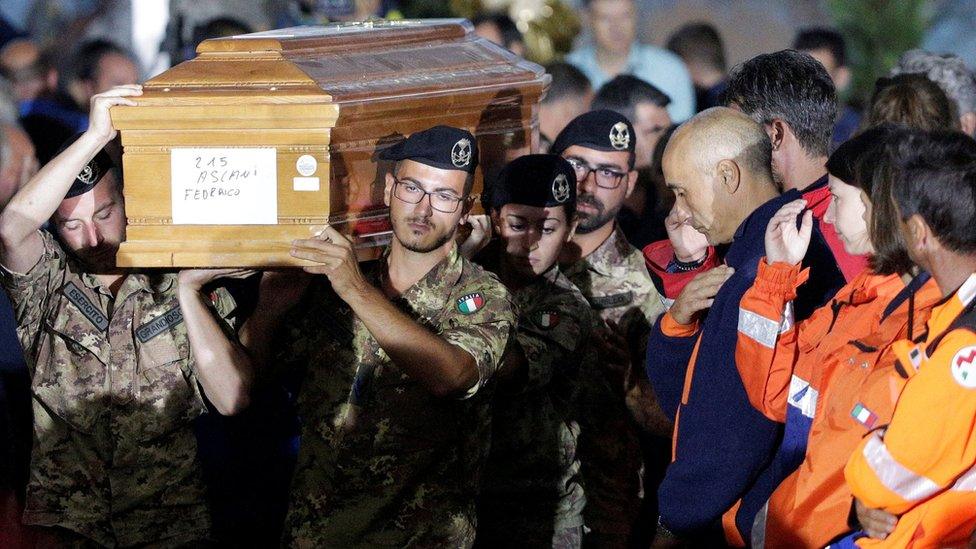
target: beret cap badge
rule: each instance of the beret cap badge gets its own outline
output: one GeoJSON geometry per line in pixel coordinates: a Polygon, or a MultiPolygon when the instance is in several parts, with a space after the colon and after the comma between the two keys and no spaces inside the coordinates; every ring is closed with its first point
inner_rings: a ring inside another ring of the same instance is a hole
{"type": "Polygon", "coordinates": [[[469,140],[464,138],[457,141],[453,147],[451,153],[452,162],[456,167],[461,168],[467,166],[469,163],[472,155],[471,144],[469,140]]]}
{"type": "Polygon", "coordinates": [[[565,174],[558,174],[553,181],[552,186],[552,195],[554,200],[559,203],[564,203],[570,196],[570,186],[565,174]]]}
{"type": "Polygon", "coordinates": [[[609,135],[610,144],[615,149],[620,150],[624,150],[629,147],[631,136],[626,123],[622,122],[618,122],[612,126],[609,135]]]}

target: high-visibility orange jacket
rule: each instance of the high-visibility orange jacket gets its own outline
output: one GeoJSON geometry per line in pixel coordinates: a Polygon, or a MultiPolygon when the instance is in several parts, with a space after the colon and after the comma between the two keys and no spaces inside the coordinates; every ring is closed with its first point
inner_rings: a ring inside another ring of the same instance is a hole
{"type": "Polygon", "coordinates": [[[895,529],[885,540],[862,538],[857,541],[859,547],[942,547],[966,544],[976,525],[976,313],[974,309],[976,294],[976,274],[972,274],[955,293],[933,310],[925,342],[918,344],[906,339],[892,345],[896,358],[897,380],[905,380],[890,423],[872,432],[859,444],[845,468],[845,476],[854,496],[867,506],[882,509],[899,516],[895,529]]]}
{"type": "Polygon", "coordinates": [[[889,420],[896,396],[888,379],[892,368],[891,343],[922,331],[931,309],[941,297],[938,287],[926,274],[907,286],[898,275],[876,275],[866,271],[842,288],[831,302],[794,327],[788,312],[797,287],[806,280],[806,273],[795,267],[780,263],[769,265],[762,261],[756,281],[740,302],[740,328],[736,351],[736,362],[752,404],[769,418],[787,424],[783,442],[771,466],[781,479],[752,533],[755,546],[770,548],[821,547],[850,529],[847,523],[852,498],[844,480],[843,469],[851,453],[866,433],[889,420]]]}

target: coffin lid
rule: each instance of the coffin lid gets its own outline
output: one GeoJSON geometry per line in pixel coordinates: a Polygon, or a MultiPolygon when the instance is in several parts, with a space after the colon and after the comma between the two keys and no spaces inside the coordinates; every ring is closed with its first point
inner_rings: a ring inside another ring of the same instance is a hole
{"type": "Polygon", "coordinates": [[[180,64],[146,82],[140,104],[198,104],[213,105],[226,95],[229,103],[239,103],[244,95],[249,103],[331,103],[347,106],[366,101],[379,102],[445,94],[462,94],[465,89],[484,91],[518,88],[527,95],[541,95],[548,81],[543,68],[475,35],[469,22],[462,19],[435,19],[332,24],[312,27],[296,27],[203,41],[197,49],[198,57],[180,64]]]}

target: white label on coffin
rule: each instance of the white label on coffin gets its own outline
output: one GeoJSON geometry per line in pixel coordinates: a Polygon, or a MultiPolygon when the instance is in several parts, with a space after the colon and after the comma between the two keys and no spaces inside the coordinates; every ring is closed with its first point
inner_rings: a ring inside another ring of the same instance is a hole
{"type": "Polygon", "coordinates": [[[320,179],[317,177],[293,177],[293,191],[320,191],[320,179]]]}
{"type": "Polygon", "coordinates": [[[275,148],[173,148],[171,152],[171,183],[173,224],[234,225],[277,224],[277,157],[275,148]]]}

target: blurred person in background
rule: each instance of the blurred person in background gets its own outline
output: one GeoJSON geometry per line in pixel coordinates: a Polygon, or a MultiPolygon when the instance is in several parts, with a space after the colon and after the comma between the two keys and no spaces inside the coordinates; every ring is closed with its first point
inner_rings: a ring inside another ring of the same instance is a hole
{"type": "Polygon", "coordinates": [[[971,137],[976,136],[976,80],[962,59],[952,54],[937,54],[918,49],[906,51],[899,59],[898,63],[890,72],[891,76],[907,73],[919,73],[925,75],[942,89],[953,103],[961,131],[971,137]]]}
{"type": "Polygon", "coordinates": [[[589,30],[593,43],[576,49],[565,58],[586,74],[595,88],[599,88],[607,81],[620,74],[632,74],[645,81],[654,85],[670,97],[672,101],[668,108],[671,118],[676,121],[684,121],[695,113],[694,94],[691,79],[681,58],[664,49],[638,42],[636,36],[638,16],[634,0],[583,0],[583,20],[589,30]]]}
{"type": "Polygon", "coordinates": [[[18,104],[22,104],[33,100],[44,94],[56,89],[58,78],[57,70],[52,66],[49,56],[42,55],[41,51],[34,42],[28,39],[15,39],[0,49],[0,74],[10,81],[18,104]]]}
{"type": "Polygon", "coordinates": [[[587,76],[573,65],[562,62],[556,62],[546,66],[546,71],[552,78],[548,93],[540,104],[539,115],[540,135],[545,146],[541,147],[543,153],[547,151],[553,139],[575,118],[588,111],[593,95],[593,90],[587,76]]]}
{"type": "Polygon", "coordinates": [[[509,50],[519,56],[525,56],[525,47],[523,38],[516,25],[505,13],[486,13],[475,17],[471,22],[474,26],[475,34],[509,50]]]}
{"type": "Polygon", "coordinates": [[[131,55],[121,48],[105,40],[95,40],[81,45],[65,66],[67,70],[60,71],[58,88],[47,89],[35,99],[21,106],[21,123],[35,146],[38,160],[43,166],[56,154],[62,143],[75,134],[87,129],[88,122],[87,111],[92,97],[118,85],[135,84],[138,79],[138,69],[131,55]]]}
{"type": "Polygon", "coordinates": [[[863,122],[865,129],[887,123],[892,123],[923,130],[958,130],[959,119],[954,116],[951,102],[939,86],[921,74],[902,74],[893,77],[879,78],[876,82],[870,105],[863,122]]]}
{"type": "Polygon", "coordinates": [[[667,39],[666,48],[681,57],[687,67],[694,85],[697,109],[698,113],[708,108],[721,105],[721,96],[727,85],[727,65],[723,42],[719,33],[713,25],[703,22],[684,24],[667,39]]]}
{"type": "MultiPolygon", "coordinates": [[[[837,31],[833,29],[816,27],[803,29],[797,34],[793,44],[794,49],[808,54],[821,63],[827,71],[831,78],[838,96],[842,95],[849,89],[852,79],[852,74],[847,62],[847,55],[845,42],[843,36],[837,31]]],[[[860,123],[861,115],[858,111],[849,105],[838,105],[839,110],[831,141],[831,149],[835,148],[856,132],[860,123]]]]}

